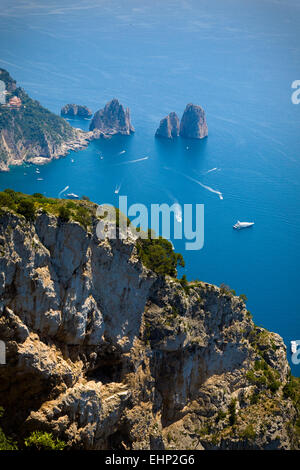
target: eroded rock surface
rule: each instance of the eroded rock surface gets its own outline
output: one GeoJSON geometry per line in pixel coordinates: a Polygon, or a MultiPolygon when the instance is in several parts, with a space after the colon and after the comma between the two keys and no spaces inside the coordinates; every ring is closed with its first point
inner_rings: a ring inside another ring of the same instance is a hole
{"type": "Polygon", "coordinates": [[[155,136],[157,137],[161,137],[171,139],[176,137],[179,136],[179,132],[180,124],[179,119],[176,113],[175,112],[171,112],[164,118],[160,121],[160,123],[159,127],[156,132],[155,136]]]}
{"type": "Polygon", "coordinates": [[[92,111],[86,106],[82,105],[72,104],[66,104],[61,110],[61,116],[66,117],[72,117],[89,118],[93,115],[92,111]]]}
{"type": "Polygon", "coordinates": [[[99,110],[95,113],[90,125],[90,131],[99,131],[105,134],[110,135],[116,134],[129,135],[133,133],[135,128],[131,125],[129,108],[125,108],[121,105],[117,99],[113,99],[105,105],[104,109],[99,110]]]}
{"type": "Polygon", "coordinates": [[[191,103],[189,103],[186,107],[181,120],[180,127],[180,136],[187,138],[202,139],[208,135],[208,129],[206,121],[205,113],[202,107],[191,103]]]}
{"type": "Polygon", "coordinates": [[[0,338],[6,342],[8,364],[0,367],[0,404],[6,411],[5,429],[14,435],[25,435],[32,430],[40,429],[50,431],[66,441],[70,447],[89,449],[289,449],[298,447],[293,428],[297,413],[292,400],[282,398],[282,391],[288,380],[289,371],[284,343],[280,337],[254,325],[243,303],[239,298],[203,282],[190,283],[185,289],[176,279],[159,277],[142,265],[138,257],[134,237],[127,240],[99,241],[93,231],[88,232],[76,222],[63,223],[55,217],[40,212],[33,224],[20,216],[7,212],[0,216],[0,338]]]}

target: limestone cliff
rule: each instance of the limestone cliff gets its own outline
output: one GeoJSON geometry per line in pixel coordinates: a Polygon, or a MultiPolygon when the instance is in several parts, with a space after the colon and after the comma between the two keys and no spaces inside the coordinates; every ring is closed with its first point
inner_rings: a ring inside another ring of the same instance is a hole
{"type": "Polygon", "coordinates": [[[74,104],[66,104],[61,110],[61,116],[65,117],[69,117],[90,118],[93,114],[91,110],[86,106],[74,104]]]}
{"type": "Polygon", "coordinates": [[[186,107],[181,120],[180,127],[180,136],[188,138],[202,139],[208,135],[208,130],[206,120],[205,113],[202,107],[189,103],[186,107]]]}
{"type": "Polygon", "coordinates": [[[86,133],[78,129],[74,129],[62,118],[52,113],[48,110],[41,106],[39,102],[31,99],[22,88],[16,86],[16,82],[12,79],[6,70],[0,68],[0,79],[5,83],[6,89],[6,103],[0,105],[0,171],[8,171],[10,165],[19,165],[25,162],[29,162],[39,164],[47,163],[51,160],[67,154],[71,150],[77,150],[86,146],[90,140],[94,137],[92,133],[86,133]],[[13,104],[13,99],[17,100],[17,105],[13,104]]]}
{"type": "Polygon", "coordinates": [[[105,105],[104,109],[100,110],[95,113],[90,125],[90,131],[97,132],[97,130],[107,135],[112,135],[116,134],[129,135],[134,133],[134,129],[132,125],[131,125],[129,108],[124,109],[117,99],[113,99],[105,105]]]}
{"type": "Polygon", "coordinates": [[[46,430],[63,439],[74,449],[289,449],[299,447],[295,427],[299,414],[292,399],[286,392],[290,379],[285,347],[280,336],[255,326],[242,300],[223,289],[203,282],[194,282],[183,286],[177,279],[159,276],[143,266],[138,256],[135,237],[125,240],[99,241],[95,235],[96,217],[87,230],[77,222],[66,222],[44,211],[39,211],[32,222],[3,207],[0,222],[0,338],[7,343],[7,365],[0,367],[0,404],[6,409],[5,430],[19,438],[34,429],[46,430]]]}
{"type": "Polygon", "coordinates": [[[178,116],[175,112],[171,112],[164,118],[160,121],[160,124],[156,132],[155,136],[158,137],[168,138],[170,139],[179,136],[179,129],[180,125],[178,116]]]}

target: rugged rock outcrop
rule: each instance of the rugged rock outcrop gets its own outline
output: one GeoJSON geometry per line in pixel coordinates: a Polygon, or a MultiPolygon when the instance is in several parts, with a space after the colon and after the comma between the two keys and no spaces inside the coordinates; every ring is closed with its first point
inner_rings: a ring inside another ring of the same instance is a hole
{"type": "Polygon", "coordinates": [[[62,118],[52,113],[37,102],[29,97],[22,88],[16,86],[16,82],[12,79],[6,70],[0,68],[0,80],[4,81],[6,88],[6,99],[7,103],[0,105],[0,171],[8,171],[10,165],[20,165],[25,162],[35,163],[41,165],[66,154],[72,150],[78,150],[83,148],[88,145],[89,141],[95,138],[93,133],[83,131],[72,127],[62,118]],[[9,101],[12,97],[16,97],[20,99],[21,105],[17,107],[13,107],[9,105],[9,101]]]}
{"type": "Polygon", "coordinates": [[[160,121],[160,124],[156,132],[155,136],[158,137],[168,138],[170,139],[179,136],[179,130],[180,124],[179,119],[176,113],[175,112],[171,112],[164,118],[160,121]]]}
{"type": "Polygon", "coordinates": [[[72,104],[66,104],[61,110],[61,116],[66,117],[72,117],[89,118],[93,115],[92,111],[86,106],[82,105],[72,104]]]}
{"type": "Polygon", "coordinates": [[[190,283],[184,288],[177,279],[160,277],[143,266],[138,257],[134,235],[126,240],[99,241],[95,234],[96,218],[89,233],[76,222],[63,222],[55,216],[40,212],[33,223],[2,208],[0,226],[0,338],[6,342],[7,364],[0,367],[0,405],[6,409],[5,430],[18,437],[37,429],[50,431],[65,440],[70,447],[89,449],[216,449],[224,448],[247,449],[291,449],[299,446],[293,427],[297,417],[297,411],[291,399],[282,397],[282,390],[289,381],[285,347],[280,337],[254,325],[242,300],[215,286],[200,282],[190,283]]]}
{"type": "Polygon", "coordinates": [[[208,129],[206,121],[205,113],[202,107],[191,103],[188,103],[181,119],[180,128],[180,136],[188,138],[202,139],[208,135],[208,129]]]}
{"type": "Polygon", "coordinates": [[[99,131],[107,135],[112,135],[116,134],[129,135],[135,131],[132,125],[131,125],[129,108],[124,109],[117,99],[113,99],[105,105],[104,109],[99,110],[95,113],[90,125],[90,130],[95,132],[99,131]]]}

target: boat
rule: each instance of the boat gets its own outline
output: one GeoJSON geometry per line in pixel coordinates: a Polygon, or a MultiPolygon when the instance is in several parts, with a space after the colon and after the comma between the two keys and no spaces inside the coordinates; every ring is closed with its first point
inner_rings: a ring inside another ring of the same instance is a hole
{"type": "Polygon", "coordinates": [[[291,350],[292,354],[298,353],[297,352],[297,343],[298,342],[294,341],[289,342],[291,343],[291,350]]]}
{"type": "Polygon", "coordinates": [[[73,193],[69,193],[65,196],[67,196],[67,198],[72,199],[78,199],[79,197],[77,194],[73,193]]]}
{"type": "Polygon", "coordinates": [[[233,226],[234,229],[241,229],[250,227],[254,225],[254,222],[244,222],[236,221],[238,222],[234,225],[233,226]]]}

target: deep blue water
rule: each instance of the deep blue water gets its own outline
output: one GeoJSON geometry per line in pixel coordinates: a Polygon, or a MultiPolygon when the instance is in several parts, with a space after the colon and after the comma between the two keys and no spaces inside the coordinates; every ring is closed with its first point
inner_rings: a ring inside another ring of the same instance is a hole
{"type": "MultiPolygon", "coordinates": [[[[201,251],[185,251],[183,241],[174,241],[175,248],[183,253],[186,263],[185,273],[189,279],[196,278],[218,284],[224,282],[239,293],[245,293],[256,323],[282,335],[287,345],[291,339],[300,339],[299,303],[300,225],[300,107],[291,103],[291,83],[300,77],[300,6],[297,0],[184,0],[70,1],[35,1],[30,3],[2,0],[0,15],[0,62],[30,95],[56,113],[66,102],[84,104],[96,111],[115,96],[130,109],[136,135],[94,142],[86,149],[41,167],[41,174],[37,175],[34,168],[16,167],[7,174],[0,174],[0,190],[9,187],[29,193],[42,192],[49,196],[55,196],[68,184],[72,192],[89,196],[93,201],[117,203],[116,187],[121,185],[119,194],[128,196],[128,203],[205,203],[205,245],[201,251]],[[206,111],[210,137],[201,142],[180,140],[170,142],[153,139],[160,119],[171,111],[176,111],[180,117],[188,101],[202,105],[206,111]],[[236,232],[231,228],[237,219],[256,221],[252,229],[236,232]],[[222,193],[224,199],[186,178],[183,173],[222,193]],[[124,163],[147,156],[147,160],[134,163],[124,163]]],[[[88,121],[72,123],[87,129],[88,121]]],[[[300,376],[300,366],[293,366],[293,372],[300,376]]]]}

